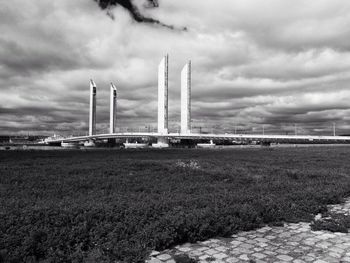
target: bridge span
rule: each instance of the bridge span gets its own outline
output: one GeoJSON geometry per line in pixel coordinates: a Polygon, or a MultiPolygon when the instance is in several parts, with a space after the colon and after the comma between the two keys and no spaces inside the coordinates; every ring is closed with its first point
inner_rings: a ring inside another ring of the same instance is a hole
{"type": "Polygon", "coordinates": [[[301,141],[318,142],[322,143],[329,142],[340,142],[344,143],[349,142],[350,144],[350,136],[326,136],[304,135],[270,135],[248,134],[206,134],[192,133],[188,134],[174,133],[163,134],[159,133],[137,133],[128,132],[124,133],[120,133],[102,134],[83,136],[72,137],[62,138],[51,138],[47,140],[47,143],[56,143],[96,141],[100,140],[117,139],[126,139],[149,138],[162,139],[169,140],[173,139],[210,140],[224,140],[233,141],[250,140],[257,141],[280,142],[288,141],[293,142],[301,141]]]}

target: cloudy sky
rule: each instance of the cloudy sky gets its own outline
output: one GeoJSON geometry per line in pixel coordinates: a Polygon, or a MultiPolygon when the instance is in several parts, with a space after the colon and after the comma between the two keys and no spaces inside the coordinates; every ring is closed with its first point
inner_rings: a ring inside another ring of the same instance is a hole
{"type": "Polygon", "coordinates": [[[180,72],[187,60],[191,59],[193,67],[192,108],[192,127],[232,132],[235,128],[249,132],[260,133],[264,124],[266,133],[293,133],[295,123],[301,133],[331,135],[334,121],[339,133],[350,133],[350,0],[170,0],[148,1],[144,0],[120,1],[123,5],[109,6],[90,0],[61,0],[57,1],[39,0],[0,1],[0,134],[19,133],[51,134],[55,132],[63,134],[85,134],[88,129],[89,79],[93,77],[98,87],[97,121],[99,133],[107,130],[109,115],[109,82],[114,81],[118,87],[118,126],[138,129],[150,125],[155,127],[157,120],[157,67],[163,55],[168,53],[170,57],[169,114],[172,132],[179,128],[180,72]]]}

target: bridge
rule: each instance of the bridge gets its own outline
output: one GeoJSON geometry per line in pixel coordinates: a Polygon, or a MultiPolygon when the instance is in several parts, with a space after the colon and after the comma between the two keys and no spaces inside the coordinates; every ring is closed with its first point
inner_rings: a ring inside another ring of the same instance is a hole
{"type": "Polygon", "coordinates": [[[97,87],[93,80],[90,80],[90,101],[89,124],[89,135],[85,136],[69,137],[62,138],[52,137],[47,139],[46,143],[50,144],[63,143],[74,143],[85,142],[87,146],[94,146],[94,141],[120,139],[134,139],[141,138],[156,139],[158,143],[151,145],[155,147],[169,147],[169,140],[210,140],[212,145],[212,141],[218,140],[235,141],[254,141],[270,143],[273,142],[292,142],[335,143],[346,143],[350,142],[350,136],[336,136],[334,127],[333,136],[299,135],[270,135],[264,134],[260,135],[254,134],[212,134],[192,133],[191,128],[191,60],[185,65],[181,73],[181,128],[179,133],[169,133],[168,128],[168,62],[169,58],[167,54],[162,60],[158,68],[158,128],[157,132],[122,132],[116,133],[117,115],[117,87],[111,82],[110,91],[110,132],[107,134],[96,134],[96,105],[97,87]]]}
{"type": "Polygon", "coordinates": [[[128,132],[124,133],[100,134],[74,137],[60,138],[53,138],[46,141],[49,143],[61,143],[93,141],[101,140],[118,139],[123,139],[146,138],[150,139],[153,138],[157,139],[170,140],[174,139],[181,140],[187,139],[188,140],[217,140],[238,141],[283,142],[301,142],[299,141],[308,142],[317,142],[324,143],[328,142],[339,143],[350,143],[350,136],[326,136],[304,135],[269,135],[247,134],[203,134],[195,133],[191,134],[171,133],[167,134],[153,133],[135,133],[128,132]]]}

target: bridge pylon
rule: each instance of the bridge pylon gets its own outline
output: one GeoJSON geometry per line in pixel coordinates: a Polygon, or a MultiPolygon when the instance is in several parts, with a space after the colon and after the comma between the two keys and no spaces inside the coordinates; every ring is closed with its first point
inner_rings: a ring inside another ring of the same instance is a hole
{"type": "Polygon", "coordinates": [[[111,134],[115,133],[116,120],[117,110],[117,90],[116,86],[112,83],[110,85],[110,132],[111,134]]]}
{"type": "Polygon", "coordinates": [[[90,80],[90,103],[89,122],[89,136],[95,135],[96,133],[96,99],[97,89],[96,85],[93,80],[90,80]]]}
{"type": "Polygon", "coordinates": [[[184,67],[181,73],[181,134],[189,134],[191,131],[191,61],[189,61],[184,67]]]}
{"type": "Polygon", "coordinates": [[[167,55],[165,56],[164,56],[159,65],[158,70],[158,133],[164,134],[168,134],[168,70],[169,56],[167,55]]]}

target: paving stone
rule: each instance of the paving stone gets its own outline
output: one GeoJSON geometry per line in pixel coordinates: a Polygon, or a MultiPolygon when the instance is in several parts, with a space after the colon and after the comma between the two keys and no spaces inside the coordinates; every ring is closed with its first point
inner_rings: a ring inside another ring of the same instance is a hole
{"type": "Polygon", "coordinates": [[[304,256],[300,258],[306,262],[309,262],[314,261],[314,257],[308,256],[304,256]]]}
{"type": "Polygon", "coordinates": [[[211,249],[204,251],[205,253],[212,256],[212,255],[217,254],[217,251],[214,249],[211,249]]]}
{"type": "Polygon", "coordinates": [[[250,244],[245,244],[247,243],[241,245],[239,246],[246,249],[250,249],[254,248],[254,246],[250,244]]]}
{"type": "Polygon", "coordinates": [[[250,239],[248,240],[244,243],[253,244],[254,245],[258,243],[258,242],[253,239],[250,239]]]}
{"type": "Polygon", "coordinates": [[[330,250],[330,251],[341,254],[345,252],[343,249],[336,247],[332,247],[328,249],[330,250]]]}
{"type": "Polygon", "coordinates": [[[209,247],[203,246],[204,247],[200,247],[195,250],[199,251],[204,251],[209,249],[209,247]]]}
{"type": "Polygon", "coordinates": [[[268,244],[266,243],[261,243],[257,244],[258,246],[264,248],[264,247],[268,247],[268,244]]]}
{"type": "Polygon", "coordinates": [[[180,247],[178,250],[182,252],[187,252],[191,251],[191,248],[187,247],[180,247]]]}
{"type": "Polygon", "coordinates": [[[287,261],[288,262],[293,260],[293,258],[287,255],[278,255],[277,258],[283,261],[287,261]]]}
{"type": "Polygon", "coordinates": [[[344,250],[349,250],[350,244],[350,242],[345,242],[341,244],[338,244],[335,246],[344,250]]]}
{"type": "Polygon", "coordinates": [[[307,256],[309,256],[313,258],[316,258],[317,257],[315,253],[308,253],[307,256]]]}
{"type": "Polygon", "coordinates": [[[286,232],[284,233],[280,233],[279,236],[281,238],[287,238],[291,236],[291,233],[286,232]]]}
{"type": "Polygon", "coordinates": [[[336,258],[338,258],[338,259],[342,257],[342,255],[338,253],[333,252],[329,252],[329,256],[336,258]]]}
{"type": "Polygon", "coordinates": [[[243,260],[248,261],[250,260],[248,256],[249,255],[244,254],[240,256],[239,255],[239,259],[243,260]]]}
{"type": "Polygon", "coordinates": [[[152,257],[154,257],[160,254],[160,252],[158,251],[153,250],[150,255],[152,257]]]}
{"type": "Polygon", "coordinates": [[[294,249],[294,251],[293,252],[297,254],[302,254],[303,256],[305,252],[304,249],[303,249],[298,246],[294,249]]]}
{"type": "Polygon", "coordinates": [[[237,248],[240,253],[243,254],[248,254],[253,250],[251,250],[244,248],[239,247],[237,248]]]}
{"type": "Polygon", "coordinates": [[[323,260],[329,263],[339,263],[339,259],[329,256],[325,256],[327,257],[323,258],[323,260]]]}
{"type": "Polygon", "coordinates": [[[196,251],[190,251],[189,254],[190,256],[197,257],[201,256],[204,252],[195,250],[196,251]]]}
{"type": "Polygon", "coordinates": [[[285,243],[288,244],[286,245],[297,247],[298,246],[298,242],[290,241],[289,241],[285,243]]]}
{"type": "Polygon", "coordinates": [[[219,254],[214,254],[213,257],[215,257],[217,259],[222,259],[227,257],[229,256],[223,253],[217,253],[219,254]]]}
{"type": "Polygon", "coordinates": [[[264,254],[266,254],[272,256],[277,255],[277,253],[273,251],[265,250],[264,249],[264,254]]]}
{"type": "Polygon", "coordinates": [[[276,252],[282,254],[288,254],[288,251],[284,249],[277,249],[276,252]]]}
{"type": "Polygon", "coordinates": [[[162,261],[156,258],[151,258],[151,259],[146,262],[148,263],[162,263],[162,261]]]}
{"type": "Polygon", "coordinates": [[[230,242],[231,245],[235,247],[236,246],[240,246],[238,245],[242,244],[242,242],[235,240],[234,240],[230,242]]]}
{"type": "Polygon", "coordinates": [[[208,258],[208,255],[201,255],[203,256],[199,256],[198,259],[200,260],[204,260],[208,258]]]}
{"type": "Polygon", "coordinates": [[[252,256],[258,259],[262,259],[266,257],[266,255],[261,253],[256,253],[252,254],[252,256]]]}
{"type": "Polygon", "coordinates": [[[317,244],[314,246],[325,249],[333,245],[329,242],[321,242],[317,244]]]}
{"type": "Polygon", "coordinates": [[[284,230],[280,227],[277,227],[271,230],[271,231],[275,233],[282,233],[283,231],[284,230]]]}
{"type": "Polygon", "coordinates": [[[157,256],[158,259],[164,261],[171,259],[171,256],[168,254],[161,254],[157,256]]]}
{"type": "Polygon", "coordinates": [[[219,246],[221,247],[216,247],[215,250],[217,250],[221,252],[224,252],[228,250],[228,248],[223,246],[219,246]]]}
{"type": "Polygon", "coordinates": [[[319,238],[324,240],[327,239],[333,238],[336,236],[334,234],[328,233],[323,233],[323,234],[319,236],[319,238]]]}
{"type": "Polygon", "coordinates": [[[301,243],[305,243],[303,244],[310,246],[315,246],[316,242],[307,240],[305,240],[301,243]]]}

